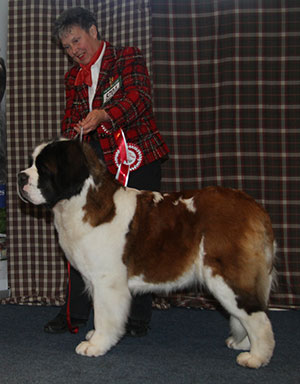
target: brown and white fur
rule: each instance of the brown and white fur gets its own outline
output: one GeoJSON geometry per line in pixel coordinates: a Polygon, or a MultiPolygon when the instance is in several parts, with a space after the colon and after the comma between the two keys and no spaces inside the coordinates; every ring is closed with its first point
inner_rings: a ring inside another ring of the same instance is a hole
{"type": "Polygon", "coordinates": [[[269,296],[275,272],[274,265],[275,243],[270,218],[264,209],[250,197],[241,191],[219,187],[209,187],[201,190],[163,194],[123,187],[115,181],[87,144],[66,140],[58,140],[39,145],[33,152],[33,165],[18,174],[18,190],[21,198],[36,205],[45,204],[52,208],[60,244],[72,266],[79,270],[93,299],[94,309],[94,328],[76,348],[78,354],[90,356],[103,355],[118,342],[124,333],[132,293],[153,292],[167,293],[199,283],[206,287],[230,315],[231,336],[226,340],[228,348],[246,350],[237,356],[237,363],[246,367],[257,368],[268,364],[272,356],[275,344],[271,323],[266,313],[269,296]]]}

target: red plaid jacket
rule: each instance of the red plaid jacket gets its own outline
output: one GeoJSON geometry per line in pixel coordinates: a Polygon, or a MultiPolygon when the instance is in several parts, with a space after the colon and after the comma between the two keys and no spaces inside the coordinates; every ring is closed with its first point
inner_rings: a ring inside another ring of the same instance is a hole
{"type": "MultiPolygon", "coordinates": [[[[166,145],[157,129],[152,110],[151,85],[145,61],[139,49],[133,47],[117,48],[106,42],[106,47],[102,62],[95,96],[93,101],[92,108],[104,108],[110,117],[110,122],[101,123],[98,127],[96,132],[84,136],[84,140],[89,141],[92,135],[96,135],[96,138],[100,143],[108,169],[114,174],[117,170],[118,158],[118,148],[113,134],[121,128],[124,133],[133,157],[138,156],[136,167],[147,164],[159,159],[166,157],[169,151],[166,145]],[[109,100],[107,92],[115,83],[119,88],[109,100]]],[[[74,138],[77,134],[73,127],[89,113],[88,88],[85,84],[78,86],[73,85],[80,67],[75,65],[65,74],[66,104],[65,114],[62,123],[62,133],[64,137],[74,138]]]]}

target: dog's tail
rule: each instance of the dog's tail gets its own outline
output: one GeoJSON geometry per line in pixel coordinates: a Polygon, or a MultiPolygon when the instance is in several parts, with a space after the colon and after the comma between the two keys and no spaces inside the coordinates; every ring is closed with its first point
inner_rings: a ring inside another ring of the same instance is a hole
{"type": "Polygon", "coordinates": [[[270,274],[272,279],[271,290],[271,291],[276,289],[278,285],[277,273],[276,266],[276,260],[277,260],[276,256],[277,248],[277,244],[275,240],[273,242],[273,249],[272,262],[270,268],[270,274]]]}
{"type": "Polygon", "coordinates": [[[260,301],[265,309],[267,309],[269,301],[271,291],[275,289],[277,285],[277,273],[275,265],[276,263],[276,253],[277,245],[275,240],[270,245],[266,246],[265,250],[266,268],[261,268],[259,278],[257,282],[257,295],[260,299],[260,301]]]}

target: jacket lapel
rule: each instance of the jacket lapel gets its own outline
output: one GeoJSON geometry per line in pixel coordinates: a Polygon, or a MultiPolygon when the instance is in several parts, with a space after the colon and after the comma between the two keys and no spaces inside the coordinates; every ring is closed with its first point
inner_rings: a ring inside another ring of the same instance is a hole
{"type": "Polygon", "coordinates": [[[97,92],[100,88],[104,91],[103,87],[108,78],[112,68],[115,62],[115,53],[113,48],[110,43],[106,42],[106,47],[102,61],[102,64],[100,70],[97,88],[97,92]]]}

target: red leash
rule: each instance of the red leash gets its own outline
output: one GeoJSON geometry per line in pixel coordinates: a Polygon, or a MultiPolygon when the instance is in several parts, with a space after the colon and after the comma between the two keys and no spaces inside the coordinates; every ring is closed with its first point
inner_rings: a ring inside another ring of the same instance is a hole
{"type": "Polygon", "coordinates": [[[75,334],[78,333],[79,328],[77,327],[73,327],[71,323],[70,306],[71,287],[70,268],[70,262],[68,262],[68,293],[67,308],[66,317],[67,321],[67,325],[70,332],[71,333],[75,334]]]}

